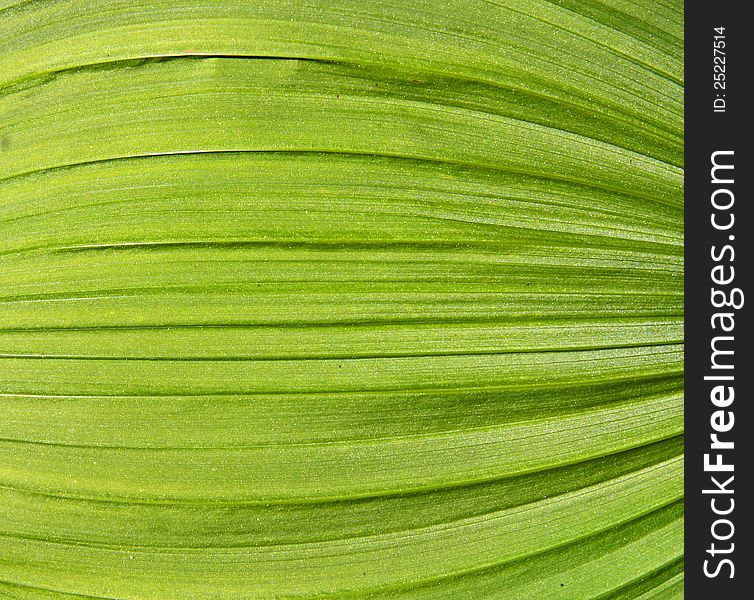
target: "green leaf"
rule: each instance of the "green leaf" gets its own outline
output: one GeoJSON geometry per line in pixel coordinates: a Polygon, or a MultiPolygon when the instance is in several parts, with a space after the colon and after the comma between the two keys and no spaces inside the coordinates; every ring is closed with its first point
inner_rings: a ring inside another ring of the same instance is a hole
{"type": "Polygon", "coordinates": [[[676,0],[345,1],[106,0],[0,1],[0,596],[12,598],[252,598],[665,599],[683,596],[683,13],[676,0]]]}

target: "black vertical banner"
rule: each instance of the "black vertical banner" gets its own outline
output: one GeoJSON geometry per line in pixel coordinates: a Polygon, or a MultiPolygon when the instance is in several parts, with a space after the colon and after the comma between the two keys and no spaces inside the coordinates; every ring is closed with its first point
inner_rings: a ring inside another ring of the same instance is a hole
{"type": "Polygon", "coordinates": [[[687,2],[685,28],[685,325],[686,347],[685,359],[686,503],[685,568],[686,598],[748,599],[752,597],[752,547],[754,543],[750,514],[754,507],[750,481],[754,451],[754,427],[752,409],[751,317],[754,300],[752,282],[752,179],[754,175],[750,137],[752,101],[748,93],[753,70],[750,63],[753,34],[744,11],[748,3],[721,0],[714,2],[687,2]]]}

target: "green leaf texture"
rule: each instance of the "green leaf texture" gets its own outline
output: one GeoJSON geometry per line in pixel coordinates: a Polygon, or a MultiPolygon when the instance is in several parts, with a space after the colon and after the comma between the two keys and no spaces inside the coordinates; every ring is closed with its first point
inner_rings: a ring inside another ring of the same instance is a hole
{"type": "Polygon", "coordinates": [[[683,595],[683,170],[683,4],[675,0],[133,0],[1,0],[0,5],[0,598],[215,599],[673,599],[683,595]]]}

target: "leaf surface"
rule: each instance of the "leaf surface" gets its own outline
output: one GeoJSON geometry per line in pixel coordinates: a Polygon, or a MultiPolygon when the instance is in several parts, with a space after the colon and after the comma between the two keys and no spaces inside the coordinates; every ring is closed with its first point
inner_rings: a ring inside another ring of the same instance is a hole
{"type": "Polygon", "coordinates": [[[29,0],[0,2],[0,596],[12,598],[254,598],[663,599],[683,596],[683,5],[673,0],[337,1],[300,2],[29,0]]]}

